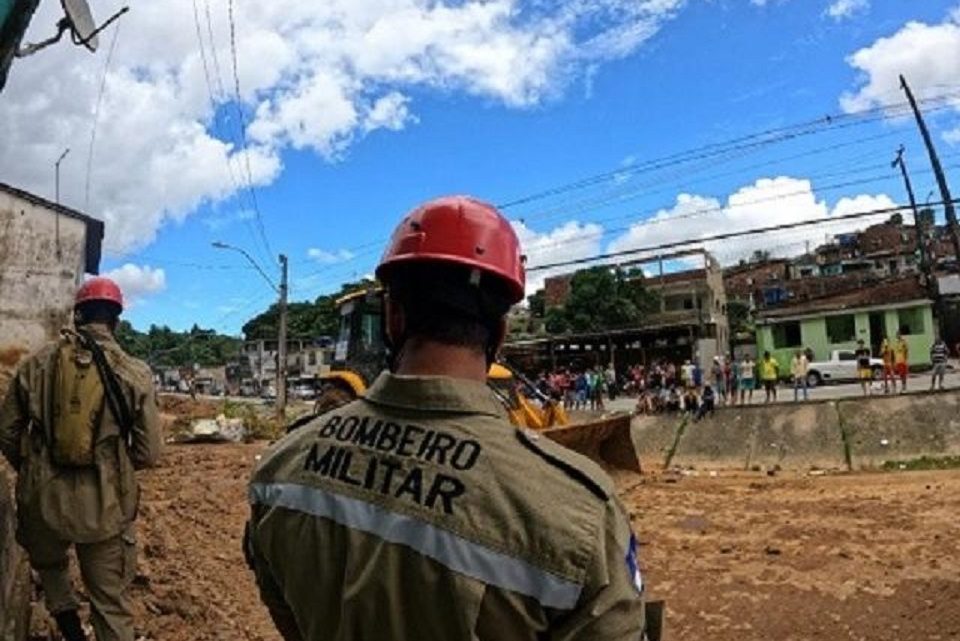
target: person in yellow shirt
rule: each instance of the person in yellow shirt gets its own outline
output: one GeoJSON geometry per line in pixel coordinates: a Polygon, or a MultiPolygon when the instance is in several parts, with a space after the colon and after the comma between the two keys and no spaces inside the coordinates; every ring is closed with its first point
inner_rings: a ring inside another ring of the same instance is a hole
{"type": "Polygon", "coordinates": [[[894,393],[896,393],[895,356],[893,344],[887,335],[882,342],[880,350],[880,354],[884,365],[883,374],[884,394],[890,393],[891,386],[894,393]]]}
{"type": "Polygon", "coordinates": [[[895,375],[901,379],[901,393],[905,393],[907,389],[908,363],[909,357],[909,348],[907,343],[903,337],[902,332],[898,332],[896,341],[893,347],[894,353],[895,375]]]}
{"type": "Polygon", "coordinates": [[[760,366],[760,377],[765,389],[765,402],[768,403],[772,400],[777,401],[777,384],[779,376],[779,364],[772,356],[769,351],[765,351],[760,366]]]}

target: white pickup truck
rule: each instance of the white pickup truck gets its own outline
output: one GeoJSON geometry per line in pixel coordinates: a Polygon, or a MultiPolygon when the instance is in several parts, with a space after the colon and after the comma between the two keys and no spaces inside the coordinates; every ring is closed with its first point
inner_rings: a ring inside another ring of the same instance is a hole
{"type": "MultiPolygon", "coordinates": [[[[807,378],[808,386],[813,387],[828,382],[853,381],[858,379],[858,370],[855,350],[833,350],[829,360],[823,361],[814,361],[809,363],[807,378]]],[[[874,379],[882,379],[883,365],[882,359],[870,358],[870,366],[874,379]]]]}

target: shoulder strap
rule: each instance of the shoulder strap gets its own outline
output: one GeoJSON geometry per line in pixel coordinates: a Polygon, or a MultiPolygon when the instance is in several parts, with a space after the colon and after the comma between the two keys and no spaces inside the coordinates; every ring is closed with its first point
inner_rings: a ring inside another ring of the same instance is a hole
{"type": "Polygon", "coordinates": [[[78,328],[77,332],[80,337],[84,347],[90,351],[104,386],[104,391],[108,406],[114,419],[119,426],[121,438],[128,446],[132,445],[131,440],[133,417],[124,395],[119,381],[115,373],[108,363],[102,348],[88,332],[78,328]]]}

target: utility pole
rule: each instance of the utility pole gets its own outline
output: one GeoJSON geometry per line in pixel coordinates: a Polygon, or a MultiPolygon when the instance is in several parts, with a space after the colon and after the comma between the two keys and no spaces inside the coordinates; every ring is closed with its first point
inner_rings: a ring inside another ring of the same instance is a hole
{"type": "Polygon", "coordinates": [[[920,255],[921,270],[927,282],[928,290],[932,279],[930,264],[927,256],[925,238],[925,230],[922,228],[921,219],[917,206],[912,186],[903,156],[905,149],[902,144],[897,151],[897,156],[891,164],[894,168],[899,167],[904,181],[915,223],[915,229],[917,244],[920,255]]]}
{"type": "Polygon", "coordinates": [[[285,421],[285,410],[287,398],[286,378],[287,360],[287,307],[288,285],[288,259],[286,255],[280,254],[279,259],[281,266],[281,279],[279,289],[279,321],[278,344],[277,391],[277,414],[280,421],[285,421]]]}
{"type": "Polygon", "coordinates": [[[279,260],[281,267],[281,278],[279,286],[276,285],[250,254],[243,249],[229,244],[217,241],[212,243],[213,247],[220,249],[226,249],[238,252],[252,265],[261,276],[279,296],[278,307],[279,316],[278,329],[278,338],[276,370],[276,407],[278,420],[284,421],[287,397],[286,388],[287,342],[287,309],[288,287],[288,259],[286,255],[280,253],[279,260]]]}
{"type": "Polygon", "coordinates": [[[935,149],[928,129],[911,90],[904,76],[900,75],[901,87],[905,92],[914,114],[924,142],[930,157],[931,163],[938,185],[943,203],[946,220],[951,236],[955,253],[955,258],[960,262],[960,230],[953,201],[940,160],[935,149]]]}

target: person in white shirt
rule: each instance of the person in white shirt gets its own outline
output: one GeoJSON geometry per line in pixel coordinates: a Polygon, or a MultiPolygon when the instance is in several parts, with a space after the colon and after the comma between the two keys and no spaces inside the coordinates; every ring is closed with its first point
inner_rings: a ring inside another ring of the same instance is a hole
{"type": "Polygon", "coordinates": [[[808,401],[808,391],[807,376],[809,365],[807,358],[802,350],[798,350],[793,358],[791,362],[791,374],[793,378],[794,399],[796,403],[799,399],[799,389],[803,389],[803,400],[808,401]]]}

